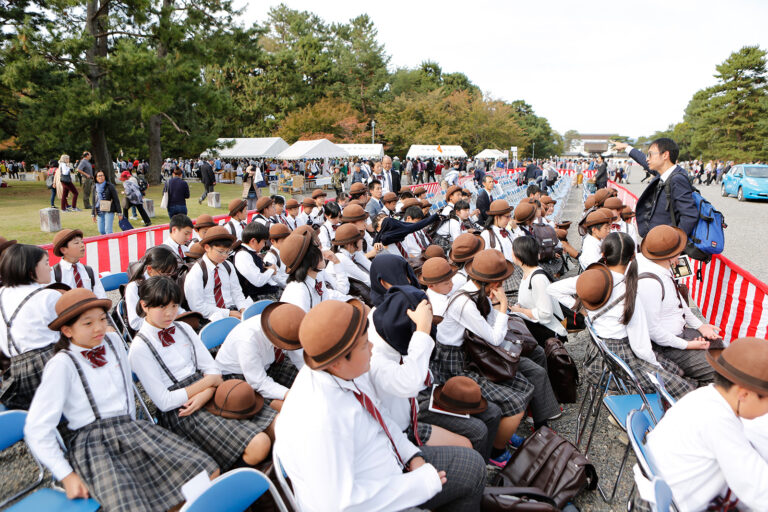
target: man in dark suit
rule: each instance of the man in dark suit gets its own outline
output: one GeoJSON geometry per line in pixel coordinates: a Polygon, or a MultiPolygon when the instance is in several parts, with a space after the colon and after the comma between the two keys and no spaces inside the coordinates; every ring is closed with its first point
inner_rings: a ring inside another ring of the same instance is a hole
{"type": "Polygon", "coordinates": [[[607,165],[603,156],[598,154],[598,163],[597,170],[594,177],[597,190],[607,187],[608,174],[607,165]]]}
{"type": "Polygon", "coordinates": [[[383,193],[390,192],[398,193],[401,187],[400,173],[392,168],[392,159],[388,156],[384,156],[382,160],[382,176],[381,178],[383,193]]]}
{"type": "Polygon", "coordinates": [[[525,171],[524,180],[524,184],[528,184],[531,180],[536,180],[538,167],[535,163],[528,159],[526,162],[527,163],[525,171]]]}
{"type": "Polygon", "coordinates": [[[200,204],[204,201],[208,194],[209,193],[214,191],[215,181],[215,176],[212,165],[214,159],[210,159],[207,161],[203,161],[200,169],[201,173],[201,181],[204,187],[203,193],[198,202],[200,204]]]}
{"type": "Polygon", "coordinates": [[[487,213],[490,208],[490,205],[493,200],[492,193],[494,186],[494,179],[492,175],[485,175],[482,183],[483,187],[477,194],[476,207],[479,212],[478,215],[478,220],[480,224],[485,224],[488,217],[487,213]]]}
{"type": "Polygon", "coordinates": [[[614,143],[614,149],[618,151],[624,150],[629,152],[629,156],[647,171],[655,175],[637,201],[636,212],[636,219],[640,236],[644,237],[656,225],[675,225],[690,236],[698,220],[698,212],[693,197],[693,188],[688,178],[687,172],[675,164],[680,150],[674,140],[667,138],[660,138],[652,141],[646,158],[642,152],[629,146],[625,143],[614,143]],[[674,220],[671,214],[665,189],[668,184],[673,205],[674,220]]]}

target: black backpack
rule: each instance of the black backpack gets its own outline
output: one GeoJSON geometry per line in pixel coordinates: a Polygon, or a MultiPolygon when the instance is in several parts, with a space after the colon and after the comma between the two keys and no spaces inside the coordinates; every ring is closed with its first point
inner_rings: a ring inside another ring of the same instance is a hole
{"type": "MultiPolygon", "coordinates": [[[[186,311],[191,311],[185,295],[185,291],[184,286],[187,275],[194,265],[199,265],[202,270],[202,277],[203,289],[207,284],[208,279],[207,266],[205,262],[202,258],[192,263],[180,263],[174,275],[174,278],[179,286],[181,291],[181,305],[186,311]]],[[[228,274],[231,275],[233,269],[231,265],[227,260],[222,263],[228,274]]]]}
{"type": "MultiPolygon", "coordinates": [[[[62,283],[62,272],[61,267],[59,262],[53,266],[54,278],[55,283],[62,283]]],[[[94,270],[90,266],[83,264],[91,284],[91,290],[93,290],[95,283],[95,275],[94,270]]]]}
{"type": "Polygon", "coordinates": [[[140,191],[144,194],[148,187],[148,183],[140,174],[137,178],[138,186],[140,191]]]}
{"type": "Polygon", "coordinates": [[[557,244],[558,240],[556,232],[552,227],[542,222],[540,223],[533,223],[530,230],[539,243],[539,261],[548,261],[555,258],[557,244]]]}

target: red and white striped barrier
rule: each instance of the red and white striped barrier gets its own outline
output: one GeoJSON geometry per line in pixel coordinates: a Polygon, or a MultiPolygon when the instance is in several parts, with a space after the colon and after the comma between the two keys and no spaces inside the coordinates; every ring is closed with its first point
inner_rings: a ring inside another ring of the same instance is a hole
{"type": "MultiPolygon", "coordinates": [[[[689,288],[690,296],[708,322],[720,328],[720,334],[728,342],[740,337],[748,337],[768,338],[768,286],[753,275],[722,255],[714,255],[709,264],[693,260],[693,275],[682,280],[689,288]]],[[[618,197],[624,204],[636,209],[637,197],[625,188],[609,180],[609,186],[618,191],[618,197]]]]}

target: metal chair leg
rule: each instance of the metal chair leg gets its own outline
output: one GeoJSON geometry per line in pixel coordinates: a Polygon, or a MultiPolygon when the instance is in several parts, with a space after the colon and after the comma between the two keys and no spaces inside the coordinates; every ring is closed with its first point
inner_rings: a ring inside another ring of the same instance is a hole
{"type": "Polygon", "coordinates": [[[597,487],[602,499],[607,503],[611,503],[615,497],[622,474],[627,461],[630,450],[630,444],[628,443],[625,450],[619,470],[618,475],[615,482],[613,490],[609,498],[599,483],[597,487]]]}
{"type": "Polygon", "coordinates": [[[587,455],[593,438],[600,415],[602,407],[602,402],[613,379],[613,374],[609,372],[605,387],[601,391],[598,397],[596,397],[595,404],[595,409],[594,418],[591,431],[587,441],[587,444],[583,452],[585,456],[587,455]]]}
{"type": "Polygon", "coordinates": [[[606,376],[606,370],[605,367],[596,385],[590,386],[589,393],[585,395],[580,406],[577,418],[576,434],[575,447],[579,447],[589,419],[592,413],[595,398],[602,385],[603,381],[606,376]],[[589,397],[589,405],[587,409],[586,414],[582,415],[584,406],[587,401],[587,397],[589,397]],[[582,417],[583,419],[583,425],[582,422],[582,417]]]}

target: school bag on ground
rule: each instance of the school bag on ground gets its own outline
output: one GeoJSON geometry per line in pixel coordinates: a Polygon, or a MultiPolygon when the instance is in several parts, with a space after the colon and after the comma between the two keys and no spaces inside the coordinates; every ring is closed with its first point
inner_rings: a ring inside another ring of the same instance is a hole
{"type": "Polygon", "coordinates": [[[565,403],[575,403],[577,399],[577,390],[579,383],[579,376],[577,367],[561,340],[556,337],[552,337],[545,340],[544,345],[544,349],[547,360],[547,367],[549,379],[558,402],[565,403]]]}
{"type": "MultiPolygon", "coordinates": [[[[723,214],[714,208],[711,203],[704,198],[697,189],[691,186],[693,198],[698,212],[698,219],[692,233],[688,234],[688,243],[684,252],[691,258],[708,263],[713,255],[722,253],[724,249],[724,230],[727,226],[723,214]]],[[[671,180],[667,180],[664,186],[670,215],[674,226],[678,226],[678,220],[675,213],[674,202],[671,192],[671,180]]]]}

